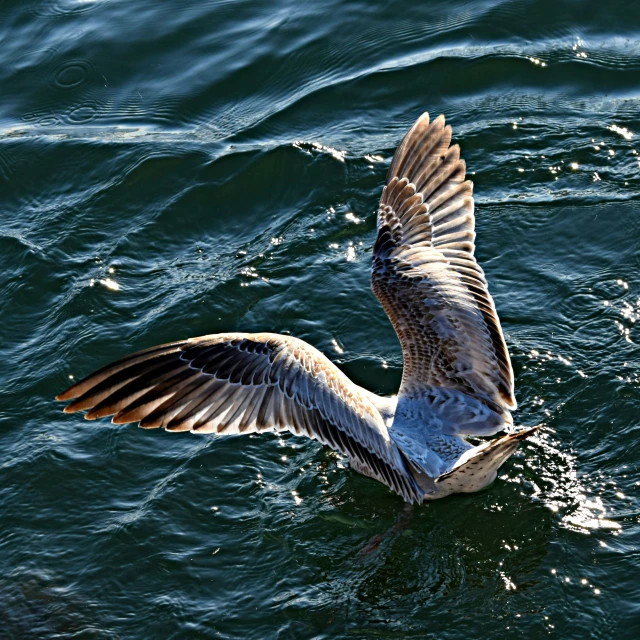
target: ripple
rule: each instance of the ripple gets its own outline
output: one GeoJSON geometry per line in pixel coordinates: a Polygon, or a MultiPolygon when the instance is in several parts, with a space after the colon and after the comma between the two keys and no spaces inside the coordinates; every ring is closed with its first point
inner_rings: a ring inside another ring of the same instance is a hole
{"type": "Polygon", "coordinates": [[[40,17],[59,17],[67,15],[75,15],[85,13],[96,10],[100,6],[104,4],[105,0],[49,0],[45,2],[38,2],[36,6],[32,8],[33,14],[40,17]]]}
{"type": "Polygon", "coordinates": [[[62,124],[61,118],[57,114],[53,114],[42,115],[37,121],[38,126],[47,127],[54,127],[62,124]]]}
{"type": "MultiPolygon", "coordinates": [[[[104,118],[108,117],[113,110],[113,103],[109,101],[104,101],[99,98],[100,92],[86,87],[81,90],[82,98],[65,105],[51,98],[47,101],[41,101],[37,108],[24,113],[21,117],[22,121],[30,125],[43,126],[85,125],[104,118]]],[[[68,87],[63,90],[75,91],[74,87],[68,87]]],[[[56,84],[59,90],[64,88],[56,84]]]]}
{"type": "Polygon", "coordinates": [[[19,54],[8,61],[8,68],[13,73],[32,73],[40,71],[44,67],[48,67],[59,53],[59,47],[53,46],[33,49],[19,54]]]}
{"type": "Polygon", "coordinates": [[[61,89],[70,89],[78,87],[84,84],[87,80],[91,71],[93,70],[93,65],[90,61],[82,59],[67,61],[55,72],[54,81],[55,86],[61,89]]]}
{"type": "Polygon", "coordinates": [[[86,124],[93,121],[98,117],[99,105],[93,104],[83,104],[75,107],[66,113],[67,120],[72,124],[86,124]]]}
{"type": "Polygon", "coordinates": [[[0,177],[4,178],[5,180],[9,180],[13,172],[13,167],[15,164],[15,160],[12,154],[8,150],[4,149],[0,145],[0,177]]]}

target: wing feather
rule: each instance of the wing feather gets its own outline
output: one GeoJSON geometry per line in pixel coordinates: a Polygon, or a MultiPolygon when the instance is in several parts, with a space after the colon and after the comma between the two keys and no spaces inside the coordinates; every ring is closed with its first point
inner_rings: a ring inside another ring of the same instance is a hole
{"type": "Polygon", "coordinates": [[[372,287],[394,326],[402,345],[404,360],[404,371],[400,394],[424,395],[425,390],[438,387],[459,391],[480,401],[509,421],[509,410],[516,407],[511,363],[494,303],[489,293],[484,273],[474,258],[475,241],[473,189],[471,181],[465,180],[465,165],[457,145],[450,146],[451,130],[441,115],[430,123],[428,114],[423,114],[404,138],[392,160],[378,210],[378,235],[374,249],[372,273],[372,287]]]}
{"type": "Polygon", "coordinates": [[[162,427],[170,431],[227,434],[286,430],[316,439],[347,456],[354,467],[390,487],[408,501],[421,501],[423,496],[397,446],[390,437],[381,414],[372,403],[369,394],[355,385],[321,353],[302,341],[286,336],[271,334],[241,334],[237,333],[206,336],[160,346],[123,358],[79,382],[58,396],[58,400],[72,400],[65,411],[87,410],[85,418],[92,419],[111,415],[114,423],[138,422],[144,428],[162,427]]]}

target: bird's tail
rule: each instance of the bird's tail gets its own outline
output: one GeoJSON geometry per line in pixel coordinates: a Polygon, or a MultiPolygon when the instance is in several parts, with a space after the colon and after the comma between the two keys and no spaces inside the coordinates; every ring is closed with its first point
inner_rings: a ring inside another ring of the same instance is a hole
{"type": "Polygon", "coordinates": [[[473,492],[479,490],[494,480],[498,469],[516,450],[521,441],[533,435],[540,427],[536,426],[516,433],[509,434],[487,442],[470,450],[461,456],[456,465],[449,471],[437,477],[435,483],[441,491],[450,488],[452,492],[473,492]]]}

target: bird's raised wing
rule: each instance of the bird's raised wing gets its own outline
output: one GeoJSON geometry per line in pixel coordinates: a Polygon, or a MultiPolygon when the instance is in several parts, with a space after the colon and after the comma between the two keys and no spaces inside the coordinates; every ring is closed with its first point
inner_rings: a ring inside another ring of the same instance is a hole
{"type": "Polygon", "coordinates": [[[471,181],[465,181],[465,165],[457,145],[450,147],[451,127],[444,124],[444,117],[440,116],[431,123],[426,112],[416,122],[397,149],[389,169],[378,212],[378,235],[374,250],[372,270],[372,287],[390,319],[401,342],[404,360],[404,372],[399,398],[428,388],[439,387],[458,391],[477,399],[494,411],[508,419],[508,410],[516,407],[513,391],[513,372],[497,313],[482,270],[474,259],[474,205],[471,181]]]}
{"type": "Polygon", "coordinates": [[[126,357],[96,372],[57,396],[58,401],[74,400],[66,407],[64,412],[87,411],[85,418],[92,420],[110,415],[115,424],[138,422],[145,428],[162,427],[170,431],[229,434],[287,430],[316,439],[347,456],[354,467],[388,486],[408,501],[421,501],[422,494],[406,465],[405,459],[391,439],[381,415],[368,398],[368,394],[353,383],[319,351],[302,341],[291,337],[267,333],[253,334],[232,333],[211,335],[158,346],[126,357]]]}

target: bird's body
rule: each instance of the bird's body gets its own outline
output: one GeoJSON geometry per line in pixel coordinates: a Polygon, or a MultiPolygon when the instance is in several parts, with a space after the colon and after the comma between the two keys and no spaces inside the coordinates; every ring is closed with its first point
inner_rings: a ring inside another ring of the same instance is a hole
{"type": "Polygon", "coordinates": [[[464,436],[490,436],[512,425],[510,410],[515,409],[512,368],[495,308],[482,272],[473,255],[475,238],[472,188],[457,146],[450,147],[451,129],[441,116],[431,123],[425,113],[405,136],[392,161],[378,211],[378,232],[372,264],[372,287],[395,328],[403,348],[404,372],[398,396],[384,399],[356,385],[317,349],[296,338],[269,333],[209,335],[159,346],[126,357],[94,373],[58,396],[58,400],[74,400],[64,411],[87,410],[86,419],[113,416],[113,423],[139,422],[141,427],[200,433],[234,434],[284,430],[314,438],[347,456],[354,469],[387,485],[409,502],[422,502],[455,493],[477,491],[494,480],[499,467],[536,428],[513,433],[472,446],[464,436]]]}

